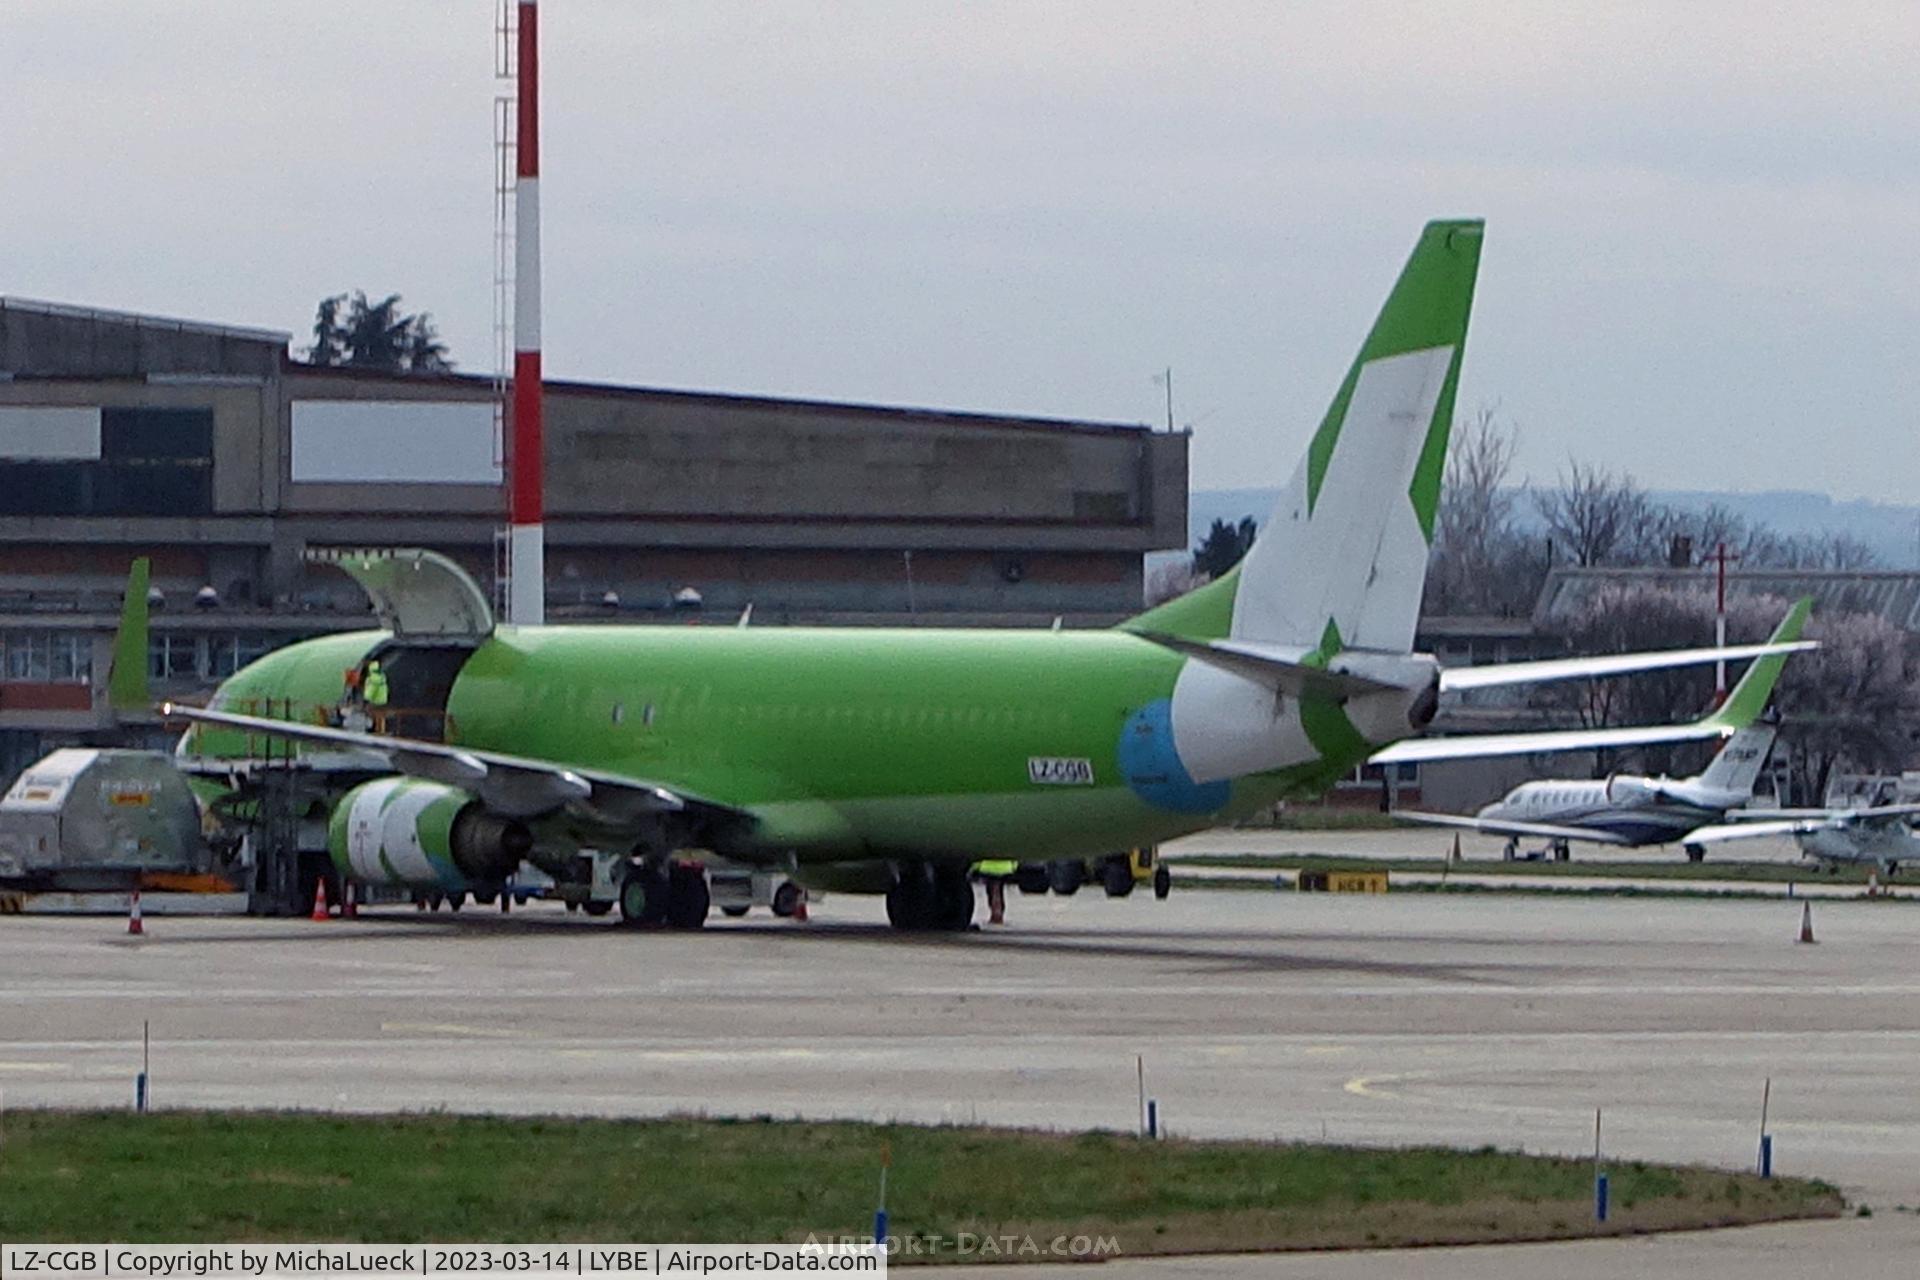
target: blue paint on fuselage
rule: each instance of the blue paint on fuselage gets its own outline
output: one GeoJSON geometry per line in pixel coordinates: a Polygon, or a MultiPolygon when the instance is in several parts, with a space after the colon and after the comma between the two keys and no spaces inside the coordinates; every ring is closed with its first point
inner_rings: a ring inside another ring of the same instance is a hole
{"type": "Polygon", "coordinates": [[[1171,700],[1163,698],[1134,712],[1125,722],[1117,748],[1118,762],[1131,790],[1147,803],[1159,809],[1182,814],[1208,813],[1224,808],[1231,796],[1231,781],[1225,780],[1199,784],[1190,776],[1175,747],[1171,719],[1171,700]]]}

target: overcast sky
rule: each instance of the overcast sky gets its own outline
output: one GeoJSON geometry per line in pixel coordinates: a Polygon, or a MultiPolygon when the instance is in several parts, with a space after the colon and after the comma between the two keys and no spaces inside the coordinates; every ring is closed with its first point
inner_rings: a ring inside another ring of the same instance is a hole
{"type": "MultiPolygon", "coordinates": [[[[1425,219],[1482,214],[1489,224],[1460,408],[1494,402],[1523,430],[1522,468],[1547,480],[1570,454],[1625,466],[1652,488],[1823,489],[1838,496],[1920,501],[1920,8],[1910,4],[1180,4],[544,0],[542,20],[547,365],[550,375],[676,387],[1163,423],[1162,367],[1173,366],[1176,421],[1192,425],[1195,487],[1272,484],[1287,474],[1425,219]]],[[[0,82],[8,86],[0,212],[0,293],[293,330],[301,341],[319,296],[360,287],[432,311],[462,368],[491,370],[493,1],[7,0],[0,10],[0,82]]]]}

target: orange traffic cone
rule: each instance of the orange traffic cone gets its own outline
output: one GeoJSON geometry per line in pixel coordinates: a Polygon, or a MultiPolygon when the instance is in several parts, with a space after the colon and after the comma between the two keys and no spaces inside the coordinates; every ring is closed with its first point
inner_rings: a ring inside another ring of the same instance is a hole
{"type": "Polygon", "coordinates": [[[317,922],[323,922],[330,919],[325,886],[325,880],[322,876],[316,882],[316,890],[313,907],[310,919],[317,922]]]}
{"type": "Polygon", "coordinates": [[[1797,941],[1804,944],[1812,944],[1816,942],[1813,931],[1811,916],[1811,903],[1807,902],[1803,904],[1803,912],[1800,931],[1797,941]]]}
{"type": "Polygon", "coordinates": [[[132,936],[144,936],[140,892],[136,887],[131,894],[127,933],[132,936]]]}

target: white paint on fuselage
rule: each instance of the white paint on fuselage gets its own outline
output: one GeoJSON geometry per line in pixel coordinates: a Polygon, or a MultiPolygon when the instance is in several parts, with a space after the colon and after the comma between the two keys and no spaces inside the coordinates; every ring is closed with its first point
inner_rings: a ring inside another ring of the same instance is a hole
{"type": "MultiPolygon", "coordinates": [[[[1207,663],[1189,659],[1178,676],[1172,698],[1171,719],[1175,749],[1190,777],[1199,784],[1275,770],[1321,759],[1321,753],[1305,733],[1296,699],[1286,698],[1270,688],[1207,663]]],[[[1380,746],[1410,735],[1410,709],[1425,691],[1423,687],[1352,698],[1341,705],[1348,720],[1367,742],[1380,746]]]]}

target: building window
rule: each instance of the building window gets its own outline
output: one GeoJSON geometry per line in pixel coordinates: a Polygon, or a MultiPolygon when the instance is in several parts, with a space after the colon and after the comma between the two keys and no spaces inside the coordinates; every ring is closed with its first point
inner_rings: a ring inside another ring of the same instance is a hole
{"type": "Polygon", "coordinates": [[[0,648],[4,648],[4,679],[11,681],[45,683],[89,683],[91,679],[92,638],[85,633],[41,630],[11,630],[0,636],[0,648]]]}
{"type": "Polygon", "coordinates": [[[150,636],[149,649],[149,675],[151,679],[185,681],[194,679],[199,675],[198,638],[190,635],[157,633],[150,636]]]}
{"type": "Polygon", "coordinates": [[[242,632],[217,634],[208,637],[208,674],[215,679],[223,679],[234,674],[271,650],[274,646],[271,640],[263,634],[242,632]]]}

